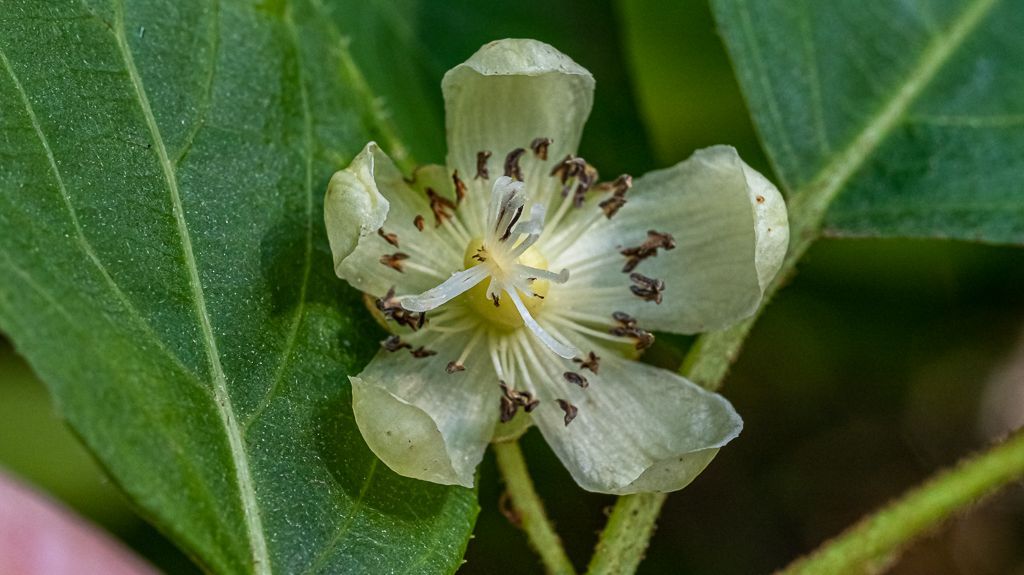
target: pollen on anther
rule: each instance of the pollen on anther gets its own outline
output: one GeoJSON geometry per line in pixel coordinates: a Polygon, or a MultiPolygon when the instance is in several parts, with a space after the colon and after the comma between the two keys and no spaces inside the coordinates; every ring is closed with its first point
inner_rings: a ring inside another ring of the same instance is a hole
{"type": "MultiPolygon", "coordinates": [[[[598,373],[600,357],[596,355],[592,350],[588,354],[587,359],[579,358],[574,358],[573,362],[580,364],[581,369],[588,369],[596,374],[598,373]]],[[[615,313],[621,313],[620,311],[615,313]]]]}
{"type": "Polygon", "coordinates": [[[453,183],[456,196],[456,206],[461,205],[467,193],[467,185],[459,178],[458,170],[454,170],[452,176],[453,183]]]}
{"type": "Polygon", "coordinates": [[[397,335],[391,335],[383,341],[381,343],[382,348],[390,352],[395,352],[401,349],[407,348],[411,349],[411,345],[404,341],[397,335]]]}
{"type": "Polygon", "coordinates": [[[574,384],[581,388],[586,389],[589,385],[588,380],[583,376],[577,373],[569,371],[563,373],[564,379],[570,383],[574,384]]]}
{"type": "Polygon", "coordinates": [[[403,261],[409,258],[409,255],[403,252],[396,252],[392,254],[387,254],[380,256],[379,261],[380,263],[389,267],[399,272],[404,272],[403,261]]]}
{"type": "Polygon", "coordinates": [[[577,407],[563,399],[556,399],[557,403],[564,413],[564,423],[566,427],[574,420],[578,412],[577,407]]]}
{"type": "Polygon", "coordinates": [[[478,151],[476,158],[476,174],[474,179],[489,179],[489,175],[487,163],[491,155],[491,151],[478,151]]]}
{"type": "Polygon", "coordinates": [[[539,137],[533,140],[530,145],[530,148],[539,159],[544,160],[548,160],[548,148],[552,142],[551,138],[539,137]]]}
{"type": "Polygon", "coordinates": [[[393,233],[389,233],[385,232],[383,228],[378,228],[378,235],[388,243],[396,248],[400,247],[397,234],[393,233]]]}
{"type": "Polygon", "coordinates": [[[522,170],[519,164],[519,160],[525,152],[525,148],[517,148],[508,153],[505,160],[504,167],[504,175],[513,179],[521,181],[523,180],[522,170]]]}
{"type": "Polygon", "coordinates": [[[419,346],[418,348],[410,350],[411,355],[416,358],[424,358],[432,356],[437,354],[437,352],[433,350],[428,349],[423,346],[419,346]]]}

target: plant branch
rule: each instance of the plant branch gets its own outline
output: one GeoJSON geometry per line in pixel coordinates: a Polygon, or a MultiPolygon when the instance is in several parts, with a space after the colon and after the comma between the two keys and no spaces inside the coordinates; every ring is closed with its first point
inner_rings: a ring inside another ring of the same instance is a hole
{"type": "Polygon", "coordinates": [[[642,559],[650,538],[653,534],[656,520],[667,495],[663,493],[640,493],[620,497],[613,509],[588,569],[588,575],[615,575],[625,573],[633,573],[642,559]]]}
{"type": "Polygon", "coordinates": [[[530,542],[540,557],[548,573],[552,575],[575,574],[575,569],[565,552],[560,540],[549,521],[529,475],[520,447],[516,441],[492,443],[499,468],[504,477],[513,508],[514,519],[525,532],[530,542]]]}
{"type": "Polygon", "coordinates": [[[1019,430],[1007,440],[962,462],[953,469],[941,473],[889,505],[864,519],[808,556],[795,562],[782,571],[779,575],[798,575],[864,573],[879,573],[893,562],[908,544],[930,531],[953,515],[1003,487],[1024,477],[1024,430],[1019,430]]]}

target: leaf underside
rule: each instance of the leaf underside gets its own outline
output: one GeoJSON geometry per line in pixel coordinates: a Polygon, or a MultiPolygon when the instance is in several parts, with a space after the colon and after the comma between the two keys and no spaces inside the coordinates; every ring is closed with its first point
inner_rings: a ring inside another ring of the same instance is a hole
{"type": "Polygon", "coordinates": [[[0,24],[0,323],[50,388],[63,415],[139,508],[208,570],[216,573],[453,572],[459,564],[478,510],[472,490],[442,487],[395,476],[367,450],[352,420],[347,375],[358,371],[377,346],[377,333],[356,295],[334,277],[322,221],[322,194],[330,174],[381,131],[380,115],[339,34],[343,9],[326,10],[314,0],[245,2],[169,1],[130,2],[21,0],[5,2],[0,24]]]}
{"type": "Polygon", "coordinates": [[[902,2],[755,0],[713,0],[714,11],[759,133],[783,187],[792,194],[817,186],[838,194],[825,219],[825,232],[833,235],[935,237],[1024,245],[1024,153],[1024,41],[1024,4],[1011,0],[914,0],[902,2]]]}

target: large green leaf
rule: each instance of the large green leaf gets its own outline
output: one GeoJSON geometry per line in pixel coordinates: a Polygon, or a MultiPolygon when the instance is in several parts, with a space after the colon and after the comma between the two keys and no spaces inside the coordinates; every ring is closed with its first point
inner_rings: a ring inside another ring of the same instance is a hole
{"type": "Polygon", "coordinates": [[[352,421],[347,374],[358,370],[376,346],[377,334],[355,294],[334,277],[322,225],[321,196],[329,176],[378,131],[369,95],[333,21],[314,0],[221,3],[173,0],[140,2],[5,0],[0,15],[0,324],[50,387],[61,412],[141,510],[209,570],[220,573],[385,572],[452,572],[460,562],[477,510],[471,490],[436,486],[395,476],[367,450],[352,421]]]}
{"type": "Polygon", "coordinates": [[[834,234],[955,238],[1024,244],[1024,153],[1024,4],[1016,0],[910,0],[899,2],[836,0],[826,2],[782,0],[713,0],[714,11],[760,134],[783,185],[792,192],[818,185],[824,199],[839,193],[825,220],[826,230],[834,234]]]}

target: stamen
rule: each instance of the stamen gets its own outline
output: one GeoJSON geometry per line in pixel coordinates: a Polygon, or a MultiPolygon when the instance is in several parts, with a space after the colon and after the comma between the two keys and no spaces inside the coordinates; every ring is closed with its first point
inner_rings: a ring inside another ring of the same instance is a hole
{"type": "Polygon", "coordinates": [[[391,353],[405,348],[411,349],[411,345],[401,340],[400,336],[396,335],[392,335],[380,343],[383,348],[391,353]]]}
{"type": "Polygon", "coordinates": [[[415,227],[422,232],[425,226],[425,221],[423,215],[416,215],[413,222],[415,227]]]}
{"type": "Polygon", "coordinates": [[[575,418],[578,412],[577,407],[563,399],[556,399],[556,401],[565,414],[564,421],[565,426],[568,426],[575,418]]]}
{"type": "Polygon", "coordinates": [[[546,161],[548,158],[548,149],[552,141],[550,138],[538,137],[533,140],[530,145],[531,149],[538,158],[546,161]]]}
{"type": "Polygon", "coordinates": [[[595,182],[599,176],[597,170],[589,164],[585,164],[582,172],[578,174],[576,179],[578,183],[573,198],[573,203],[574,207],[578,208],[582,207],[585,202],[585,197],[586,193],[595,182]]]}
{"type": "Polygon", "coordinates": [[[519,181],[523,180],[522,170],[519,164],[519,160],[525,152],[525,148],[516,148],[510,152],[506,157],[504,165],[504,175],[519,181]]]}
{"type": "Polygon", "coordinates": [[[638,350],[643,350],[652,346],[655,341],[655,337],[652,333],[642,329],[636,325],[636,319],[624,312],[616,311],[612,316],[616,321],[620,323],[620,326],[609,330],[609,334],[621,337],[629,337],[635,340],[635,348],[638,350]]]}
{"type": "Polygon", "coordinates": [[[489,179],[489,174],[487,166],[488,159],[492,156],[491,151],[478,151],[476,158],[476,174],[474,179],[489,179]]]}
{"type": "MultiPolygon", "coordinates": [[[[468,344],[465,347],[459,357],[455,360],[448,363],[445,369],[448,374],[464,371],[465,369],[465,362],[467,358],[483,338],[486,332],[483,330],[477,330],[475,334],[468,344]]],[[[473,327],[476,327],[474,323],[473,327]]]]}
{"type": "Polygon", "coordinates": [[[458,170],[454,170],[452,176],[453,183],[456,196],[456,206],[461,205],[467,193],[467,189],[466,185],[459,176],[458,170]]]}
{"type": "Polygon", "coordinates": [[[399,301],[395,296],[395,288],[392,286],[384,297],[377,299],[375,303],[377,308],[387,320],[394,320],[398,325],[408,327],[414,331],[422,328],[426,321],[426,313],[413,313],[403,307],[399,301]]]}
{"type": "Polygon", "coordinates": [[[424,358],[432,356],[437,354],[437,352],[433,350],[428,349],[423,346],[419,346],[418,348],[410,350],[411,355],[415,358],[424,358]]]}
{"type": "Polygon", "coordinates": [[[391,245],[397,248],[399,247],[399,243],[397,234],[393,233],[386,233],[383,228],[378,228],[378,235],[391,245]]]}
{"type": "Polygon", "coordinates": [[[609,198],[599,203],[599,207],[603,210],[608,219],[615,215],[626,203],[625,194],[632,186],[632,177],[627,174],[622,174],[615,181],[599,184],[598,188],[602,190],[611,190],[613,195],[609,198]]]}
{"type": "Polygon", "coordinates": [[[660,248],[667,250],[671,250],[675,248],[675,242],[673,236],[668,233],[661,233],[651,229],[647,233],[647,240],[639,246],[621,250],[620,253],[628,259],[621,271],[627,273],[632,272],[641,261],[652,256],[657,256],[657,250],[660,248]]]}
{"type": "Polygon", "coordinates": [[[574,358],[572,362],[580,364],[581,369],[588,369],[596,374],[598,373],[600,357],[596,355],[593,351],[590,351],[586,360],[582,358],[574,358]]]}
{"type": "Polygon", "coordinates": [[[445,221],[450,220],[456,208],[454,203],[440,195],[434,190],[428,187],[426,190],[430,203],[430,207],[435,219],[435,227],[439,226],[445,221]]]}
{"type": "Polygon", "coordinates": [[[401,252],[396,252],[392,254],[387,254],[380,256],[379,261],[382,264],[399,272],[404,272],[402,261],[409,258],[408,254],[401,252]]]}
{"type": "Polygon", "coordinates": [[[580,387],[581,388],[586,389],[589,385],[589,383],[585,377],[577,373],[569,371],[563,373],[564,379],[569,382],[580,387]]]}
{"type": "Polygon", "coordinates": [[[648,277],[635,272],[629,275],[631,281],[636,285],[630,286],[630,289],[633,294],[647,301],[653,301],[657,304],[660,304],[662,300],[662,293],[665,288],[665,283],[661,280],[648,277]]]}
{"type": "Polygon", "coordinates": [[[526,391],[518,391],[514,389],[510,389],[504,381],[498,381],[502,391],[502,395],[500,399],[501,417],[501,422],[506,423],[514,417],[519,407],[523,407],[524,411],[528,413],[532,412],[539,404],[539,400],[534,398],[530,392],[526,391]]]}

